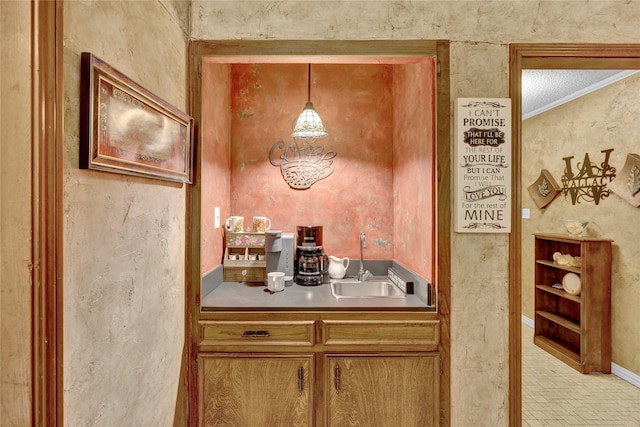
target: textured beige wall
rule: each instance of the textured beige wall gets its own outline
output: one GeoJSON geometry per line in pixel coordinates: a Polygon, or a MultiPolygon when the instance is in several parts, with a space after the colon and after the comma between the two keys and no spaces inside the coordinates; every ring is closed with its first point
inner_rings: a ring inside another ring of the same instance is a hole
{"type": "MultiPolygon", "coordinates": [[[[589,154],[591,162],[599,165],[605,158],[601,150],[614,149],[608,162],[620,173],[628,153],[640,153],[640,144],[638,144],[640,107],[637,97],[640,92],[640,73],[578,99],[524,121],[522,129],[523,157],[523,185],[528,186],[537,179],[541,169],[548,169],[560,186],[565,165],[563,157],[575,156],[571,164],[576,172],[576,162],[582,162],[585,152],[589,154]]],[[[564,232],[561,220],[575,218],[584,219],[594,222],[589,227],[589,234],[613,239],[612,314],[612,344],[613,362],[635,373],[640,375],[640,326],[636,309],[640,304],[640,268],[640,247],[637,243],[640,239],[640,209],[634,207],[614,194],[600,201],[599,205],[584,201],[573,206],[570,196],[559,195],[545,210],[539,210],[525,191],[523,207],[531,209],[531,220],[523,222],[522,244],[523,282],[522,292],[523,314],[533,320],[533,232],[564,232]]]]}
{"type": "Polygon", "coordinates": [[[86,51],[93,53],[147,89],[181,109],[186,109],[186,44],[188,37],[188,6],[179,2],[147,1],[64,1],[64,78],[65,115],[64,126],[64,325],[64,421],[67,426],[168,426],[173,424],[184,338],[185,262],[185,226],[186,186],[168,182],[104,172],[78,169],[80,53],[86,51]]]}
{"type": "MultiPolygon", "coordinates": [[[[335,39],[399,40],[406,39],[451,39],[451,87],[452,101],[458,97],[508,97],[508,43],[529,42],[638,43],[638,34],[636,16],[640,16],[640,2],[634,1],[437,1],[408,2],[404,1],[343,1],[337,2],[317,1],[249,2],[207,1],[192,2],[192,38],[197,39],[285,39],[335,39]]],[[[508,424],[508,235],[454,234],[452,240],[451,396],[452,400],[451,420],[452,426],[504,426],[508,424]]]]}
{"type": "Polygon", "coordinates": [[[31,343],[30,339],[31,321],[31,270],[32,266],[31,247],[31,163],[31,90],[30,43],[31,10],[29,2],[0,2],[0,34],[1,38],[0,63],[0,237],[0,327],[0,426],[23,426],[31,424],[31,343]]]}

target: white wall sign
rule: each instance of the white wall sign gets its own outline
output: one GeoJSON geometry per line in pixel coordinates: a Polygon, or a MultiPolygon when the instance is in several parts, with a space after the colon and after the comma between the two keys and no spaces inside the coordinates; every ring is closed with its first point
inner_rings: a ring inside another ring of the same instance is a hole
{"type": "Polygon", "coordinates": [[[511,231],[511,100],[507,98],[458,98],[456,102],[455,132],[454,187],[454,228],[456,232],[477,233],[507,233],[511,231]]]}

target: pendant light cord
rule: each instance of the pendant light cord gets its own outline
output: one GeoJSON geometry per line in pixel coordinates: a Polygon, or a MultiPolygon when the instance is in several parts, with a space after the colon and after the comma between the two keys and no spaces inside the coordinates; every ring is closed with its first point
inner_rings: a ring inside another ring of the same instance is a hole
{"type": "Polygon", "coordinates": [[[311,63],[309,63],[308,66],[308,97],[307,102],[310,102],[310,97],[311,79],[311,63]]]}

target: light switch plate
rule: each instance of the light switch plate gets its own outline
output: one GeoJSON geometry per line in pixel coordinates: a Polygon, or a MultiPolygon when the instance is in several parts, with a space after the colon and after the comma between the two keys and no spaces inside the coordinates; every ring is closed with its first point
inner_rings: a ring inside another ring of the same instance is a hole
{"type": "Polygon", "coordinates": [[[215,207],[214,210],[214,228],[216,229],[220,228],[221,224],[220,223],[220,207],[215,207]]]}
{"type": "Polygon", "coordinates": [[[525,219],[530,219],[530,209],[528,208],[523,208],[522,211],[522,218],[525,219]]]}

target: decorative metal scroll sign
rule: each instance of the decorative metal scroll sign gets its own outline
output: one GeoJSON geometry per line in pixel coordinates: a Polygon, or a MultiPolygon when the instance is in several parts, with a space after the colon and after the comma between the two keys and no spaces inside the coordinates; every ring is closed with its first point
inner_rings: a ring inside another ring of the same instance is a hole
{"type": "Polygon", "coordinates": [[[615,178],[616,174],[616,169],[609,165],[610,154],[615,149],[609,149],[600,151],[606,156],[600,166],[591,162],[588,153],[585,154],[582,164],[578,162],[576,166],[578,170],[575,174],[571,162],[574,156],[562,158],[565,162],[565,167],[564,174],[561,179],[565,198],[570,196],[573,206],[581,202],[579,201],[594,202],[597,206],[601,200],[607,197],[611,194],[607,184],[615,178]]]}
{"type": "Polygon", "coordinates": [[[283,178],[291,188],[301,190],[310,188],[315,183],[320,180],[325,179],[333,173],[333,158],[337,155],[337,151],[330,151],[324,152],[324,147],[320,145],[314,144],[315,139],[310,139],[302,138],[298,139],[294,138],[294,142],[285,147],[285,143],[281,140],[276,142],[271,148],[269,154],[269,158],[272,165],[279,167],[283,178]],[[278,156],[275,151],[281,151],[278,156]]]}
{"type": "Polygon", "coordinates": [[[505,233],[511,230],[511,106],[510,99],[498,98],[483,98],[479,99],[459,98],[456,103],[455,136],[455,209],[454,216],[455,232],[492,233],[505,233]]]}

